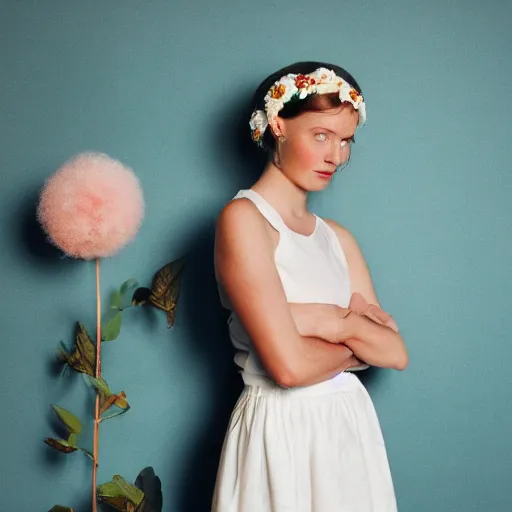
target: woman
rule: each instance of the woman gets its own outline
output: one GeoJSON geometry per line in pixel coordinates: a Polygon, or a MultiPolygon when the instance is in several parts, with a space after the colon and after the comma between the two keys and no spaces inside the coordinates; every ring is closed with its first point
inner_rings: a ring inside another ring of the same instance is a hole
{"type": "Polygon", "coordinates": [[[333,221],[321,219],[307,210],[307,193],[325,190],[335,173],[348,163],[357,126],[366,122],[366,107],[359,86],[352,76],[340,67],[320,62],[300,62],[280,70],[263,81],[254,95],[255,109],[250,121],[253,140],[269,154],[269,161],[260,178],[249,190],[241,190],[220,214],[216,230],[215,263],[221,301],[231,311],[229,327],[245,386],[232,415],[221,456],[212,510],[218,512],[387,512],[397,510],[393,486],[379,423],[369,395],[356,376],[346,370],[362,369],[370,365],[401,370],[409,363],[406,348],[392,317],[380,308],[364,258],[351,232],[333,221]]]}

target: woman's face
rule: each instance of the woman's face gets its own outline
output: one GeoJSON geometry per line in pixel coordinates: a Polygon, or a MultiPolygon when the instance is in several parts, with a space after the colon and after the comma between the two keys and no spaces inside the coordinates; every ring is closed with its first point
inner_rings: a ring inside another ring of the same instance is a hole
{"type": "Polygon", "coordinates": [[[278,118],[277,123],[278,129],[286,140],[278,143],[278,157],[281,170],[295,185],[304,190],[311,191],[317,191],[326,188],[337,168],[348,160],[350,155],[350,147],[359,119],[357,111],[350,105],[343,105],[339,107],[319,112],[306,112],[293,119],[284,119],[278,118]]]}

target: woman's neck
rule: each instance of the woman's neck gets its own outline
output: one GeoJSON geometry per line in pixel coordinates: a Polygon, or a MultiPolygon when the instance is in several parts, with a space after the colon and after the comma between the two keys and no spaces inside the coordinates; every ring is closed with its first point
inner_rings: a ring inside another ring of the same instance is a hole
{"type": "Polygon", "coordinates": [[[261,176],[251,188],[267,200],[281,215],[286,217],[290,216],[299,219],[303,218],[309,214],[307,203],[308,193],[291,182],[273,163],[269,163],[261,176]]]}

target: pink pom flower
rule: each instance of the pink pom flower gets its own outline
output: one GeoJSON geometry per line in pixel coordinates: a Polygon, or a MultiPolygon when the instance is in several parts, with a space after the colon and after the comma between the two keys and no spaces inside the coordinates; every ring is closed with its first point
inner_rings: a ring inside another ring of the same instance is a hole
{"type": "Polygon", "coordinates": [[[75,258],[90,259],[112,256],[134,238],[141,224],[144,214],[144,198],[138,179],[132,171],[119,162],[102,153],[82,153],[66,162],[53,176],[48,179],[42,191],[37,211],[39,221],[52,242],[68,255],[75,258]]]}

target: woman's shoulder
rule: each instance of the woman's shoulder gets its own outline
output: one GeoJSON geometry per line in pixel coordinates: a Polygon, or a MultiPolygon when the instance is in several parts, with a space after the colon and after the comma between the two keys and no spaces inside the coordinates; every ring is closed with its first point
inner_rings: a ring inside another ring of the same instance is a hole
{"type": "Polygon", "coordinates": [[[265,220],[253,202],[245,198],[232,200],[224,206],[218,217],[215,232],[215,257],[216,267],[227,272],[231,272],[236,269],[244,268],[246,261],[257,267],[266,259],[263,257],[266,253],[270,262],[274,248],[274,243],[265,220]],[[259,256],[255,261],[254,256],[259,256]]]}
{"type": "Polygon", "coordinates": [[[217,222],[217,229],[223,226],[229,229],[237,231],[242,230],[248,231],[255,230],[264,230],[268,232],[281,231],[282,223],[278,214],[263,200],[255,194],[249,194],[245,195],[240,193],[224,206],[219,215],[217,222]]]}
{"type": "Polygon", "coordinates": [[[354,238],[352,234],[347,227],[344,226],[332,219],[326,218],[320,218],[324,223],[331,228],[340,239],[345,239],[354,238]]]}
{"type": "Polygon", "coordinates": [[[263,224],[263,220],[255,204],[250,199],[244,198],[238,198],[230,200],[222,209],[217,218],[216,226],[217,230],[221,229],[240,230],[244,230],[249,229],[255,225],[263,224]]]}
{"type": "Polygon", "coordinates": [[[238,198],[234,198],[223,207],[217,219],[216,226],[216,237],[221,237],[225,240],[237,238],[240,243],[248,243],[252,246],[271,239],[275,246],[275,223],[274,219],[263,211],[250,199],[243,197],[238,198]]]}
{"type": "Polygon", "coordinates": [[[256,205],[250,199],[243,197],[238,198],[234,198],[225,205],[220,212],[217,219],[217,224],[222,224],[227,223],[235,225],[243,224],[248,221],[251,222],[255,222],[262,218],[256,205]]]}

